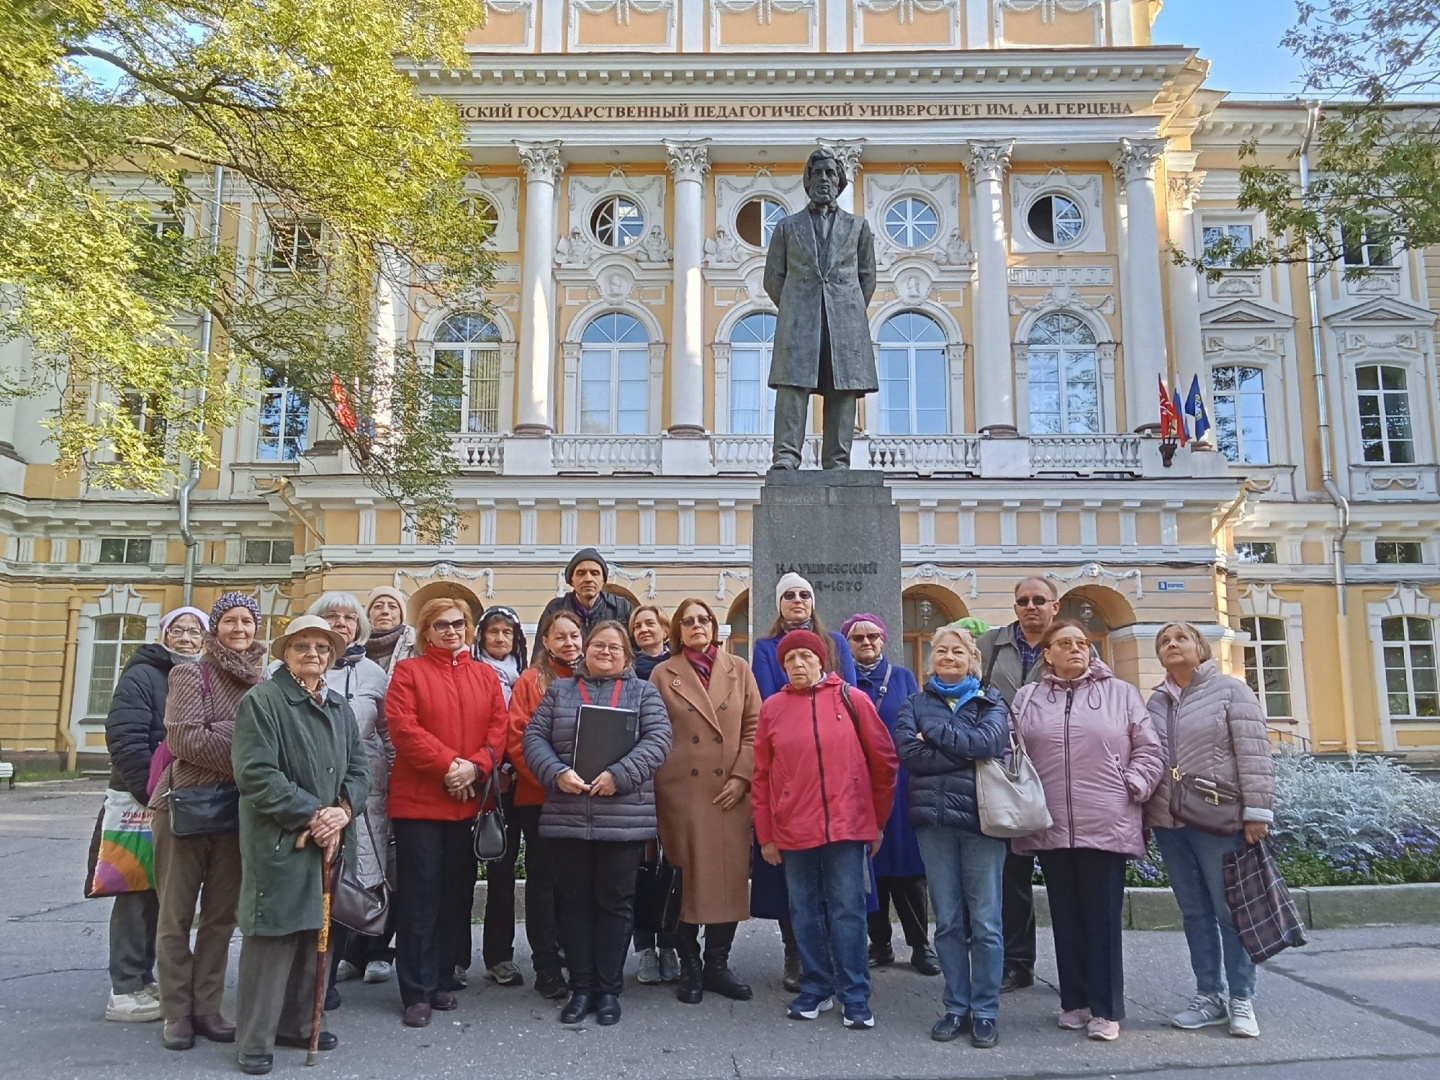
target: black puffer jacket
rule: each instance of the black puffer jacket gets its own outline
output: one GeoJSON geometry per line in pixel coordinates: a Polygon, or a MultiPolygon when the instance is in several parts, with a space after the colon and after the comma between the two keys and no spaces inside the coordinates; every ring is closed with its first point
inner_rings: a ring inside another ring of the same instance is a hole
{"type": "Polygon", "coordinates": [[[628,629],[633,607],[629,601],[623,597],[603,590],[588,614],[581,612],[575,600],[575,594],[571,591],[551,600],[544,609],[539,625],[543,626],[548,616],[557,611],[566,610],[581,617],[586,635],[598,624],[605,621],[616,621],[628,629]]]}
{"type": "Polygon", "coordinates": [[[975,759],[1001,757],[1007,750],[1010,728],[1009,711],[1003,697],[993,688],[968,701],[955,713],[940,695],[928,688],[910,697],[902,706],[895,725],[895,744],[901,765],[908,771],[908,821],[912,827],[942,827],[980,833],[975,777],[975,759]]]}
{"type": "Polygon", "coordinates": [[[168,675],[175,662],[170,652],[159,643],[147,643],[138,647],[127,664],[115,688],[105,726],[107,748],[112,761],[111,788],[130,791],[143,806],[149,798],[147,791],[151,758],[166,733],[164,718],[168,687],[168,675]]]}

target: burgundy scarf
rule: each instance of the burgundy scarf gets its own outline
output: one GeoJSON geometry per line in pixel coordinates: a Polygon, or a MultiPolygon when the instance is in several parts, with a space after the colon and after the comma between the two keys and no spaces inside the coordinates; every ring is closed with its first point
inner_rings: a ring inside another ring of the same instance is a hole
{"type": "Polygon", "coordinates": [[[703,651],[699,652],[688,647],[683,648],[684,655],[695,671],[703,686],[708,690],[713,668],[718,652],[718,646],[713,644],[703,651]]]}

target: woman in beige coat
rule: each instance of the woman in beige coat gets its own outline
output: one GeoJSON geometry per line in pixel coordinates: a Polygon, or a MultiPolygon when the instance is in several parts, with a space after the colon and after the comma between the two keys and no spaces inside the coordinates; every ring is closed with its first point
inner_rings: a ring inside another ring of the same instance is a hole
{"type": "Polygon", "coordinates": [[[747,919],[751,827],[750,782],[754,767],[753,745],[762,699],[750,667],[742,660],[718,649],[716,615],[704,601],[686,598],[671,619],[671,657],[656,666],[650,680],[660,691],[672,725],[672,752],[655,777],[659,837],[667,859],[681,868],[683,885],[678,944],[682,970],[676,998],[685,1003],[699,1003],[705,989],[736,1000],[749,1000],[753,991],[730,970],[728,960],[738,921],[747,919]],[[703,964],[699,941],[699,926],[706,926],[703,964]]]}

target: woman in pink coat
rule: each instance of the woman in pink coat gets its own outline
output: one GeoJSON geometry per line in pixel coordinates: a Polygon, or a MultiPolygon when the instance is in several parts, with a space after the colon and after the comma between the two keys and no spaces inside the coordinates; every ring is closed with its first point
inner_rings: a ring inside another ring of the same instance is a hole
{"type": "Polygon", "coordinates": [[[1015,854],[1038,854],[1049,900],[1061,993],[1060,1028],[1087,1031],[1091,1039],[1111,1041],[1119,1036],[1119,1021],[1124,1018],[1122,936],[1125,860],[1145,854],[1141,811],[1163,775],[1165,757],[1139,689],[1120,680],[1092,654],[1085,628],[1073,619],[1054,622],[1044,641],[1042,658],[1047,666],[1041,681],[1022,687],[1012,706],[1016,725],[1040,774],[1053,824],[1049,829],[1011,841],[1015,854]]]}

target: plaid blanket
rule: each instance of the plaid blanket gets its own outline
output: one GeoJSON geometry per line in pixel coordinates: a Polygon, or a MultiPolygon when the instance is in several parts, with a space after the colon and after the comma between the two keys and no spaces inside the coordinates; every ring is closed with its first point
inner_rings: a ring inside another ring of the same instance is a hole
{"type": "Polygon", "coordinates": [[[1240,940],[1253,962],[1259,964],[1289,947],[1306,945],[1307,937],[1297,909],[1277,866],[1270,841],[1266,839],[1257,844],[1243,844],[1235,851],[1225,855],[1222,865],[1227,903],[1233,915],[1240,940]]]}

